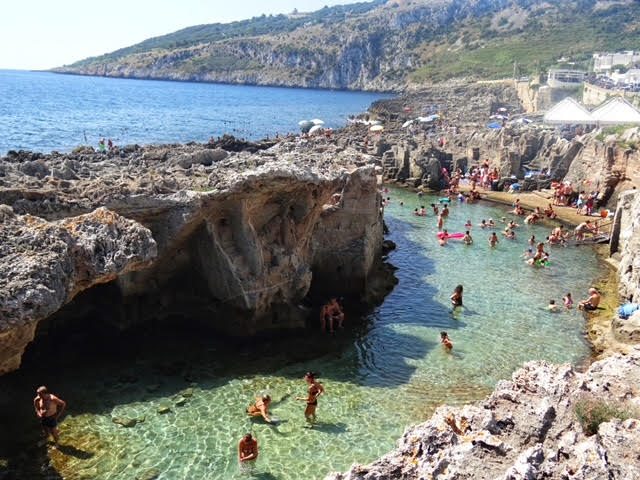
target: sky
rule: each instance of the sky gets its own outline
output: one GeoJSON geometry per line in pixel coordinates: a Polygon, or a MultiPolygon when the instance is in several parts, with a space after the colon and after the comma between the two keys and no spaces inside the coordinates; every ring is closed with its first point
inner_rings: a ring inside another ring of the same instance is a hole
{"type": "Polygon", "coordinates": [[[264,14],[290,13],[295,7],[300,11],[312,11],[331,5],[354,3],[361,0],[124,0],[2,0],[0,12],[0,69],[47,69],[72,63],[87,57],[99,55],[137,43],[148,38],[173,32],[179,29],[193,25],[241,20],[264,14]]]}

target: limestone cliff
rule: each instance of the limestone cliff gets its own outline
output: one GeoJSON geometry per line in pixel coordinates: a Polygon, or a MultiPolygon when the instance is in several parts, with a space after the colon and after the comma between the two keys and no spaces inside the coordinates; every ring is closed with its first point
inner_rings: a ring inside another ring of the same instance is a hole
{"type": "Polygon", "coordinates": [[[501,381],[490,396],[477,404],[456,408],[443,406],[437,409],[429,421],[407,429],[395,450],[367,466],[354,465],[346,474],[331,474],[326,480],[367,480],[464,479],[483,480],[568,479],[583,480],[640,478],[640,459],[637,454],[640,444],[640,421],[638,417],[640,402],[640,348],[636,348],[627,356],[614,356],[592,364],[584,374],[567,365],[554,366],[543,362],[530,362],[514,373],[511,381],[501,381]],[[598,433],[589,436],[580,425],[575,408],[606,404],[619,410],[596,427],[598,433]]]}
{"type": "Polygon", "coordinates": [[[9,242],[2,285],[0,337],[11,353],[0,358],[1,373],[17,367],[23,346],[32,338],[38,321],[49,316],[48,322],[85,321],[86,317],[121,329],[145,321],[171,318],[207,322],[219,331],[242,336],[270,329],[303,327],[309,315],[309,306],[329,294],[360,296],[379,302],[388,288],[373,279],[380,271],[383,225],[375,173],[371,161],[352,149],[300,139],[256,145],[222,141],[219,145],[132,147],[106,154],[83,148],[69,155],[12,153],[0,161],[0,202],[9,206],[0,230],[9,242]],[[74,239],[85,231],[77,227],[98,216],[118,219],[115,227],[92,231],[89,261],[74,239]],[[22,232],[43,232],[44,225],[64,240],[54,261],[44,262],[20,253],[20,247],[49,258],[49,247],[41,236],[22,232]],[[39,270],[38,290],[56,298],[32,297],[27,282],[13,272],[22,272],[29,279],[39,270]],[[110,282],[86,291],[61,310],[79,291],[103,282],[110,282]],[[17,303],[15,289],[24,283],[24,300],[17,303]],[[108,207],[86,217],[81,215],[98,207],[108,207]],[[54,221],[52,225],[30,214],[54,221]]]}
{"type": "Polygon", "coordinates": [[[149,230],[102,207],[91,213],[50,223],[40,218],[29,215],[16,215],[9,206],[0,205],[0,375],[17,368],[26,345],[33,339],[38,322],[53,314],[80,292],[99,284],[108,282],[127,272],[147,267],[156,255],[156,245],[149,230]]]}

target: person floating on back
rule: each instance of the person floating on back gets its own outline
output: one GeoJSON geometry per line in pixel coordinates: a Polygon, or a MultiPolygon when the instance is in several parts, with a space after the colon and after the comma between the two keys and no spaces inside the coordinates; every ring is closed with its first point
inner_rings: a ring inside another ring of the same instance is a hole
{"type": "Polygon", "coordinates": [[[41,422],[45,441],[50,437],[52,434],[57,445],[59,437],[58,424],[58,420],[66,408],[66,402],[54,395],[48,392],[47,387],[42,386],[37,389],[37,395],[34,399],[34,405],[36,413],[41,422]]]}

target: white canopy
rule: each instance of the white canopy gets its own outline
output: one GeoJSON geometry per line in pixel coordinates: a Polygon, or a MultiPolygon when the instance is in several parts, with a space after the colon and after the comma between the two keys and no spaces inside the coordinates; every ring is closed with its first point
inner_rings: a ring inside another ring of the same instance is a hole
{"type": "Polygon", "coordinates": [[[640,124],[640,111],[625,99],[621,97],[615,97],[597,108],[590,113],[596,122],[600,125],[640,124]]]}
{"type": "Polygon", "coordinates": [[[588,110],[573,99],[568,97],[563,100],[551,108],[544,116],[544,122],[548,124],[595,124],[596,122],[588,110]]]}

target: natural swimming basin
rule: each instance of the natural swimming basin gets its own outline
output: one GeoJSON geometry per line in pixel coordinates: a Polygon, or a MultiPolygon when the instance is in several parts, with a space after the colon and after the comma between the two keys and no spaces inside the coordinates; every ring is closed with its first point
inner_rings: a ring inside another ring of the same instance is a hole
{"type": "MultiPolygon", "coordinates": [[[[270,340],[259,345],[239,346],[198,334],[193,336],[157,331],[151,325],[142,332],[132,332],[123,344],[91,345],[85,349],[63,338],[48,366],[28,360],[22,371],[0,380],[0,419],[4,428],[0,446],[0,458],[8,461],[7,471],[16,478],[131,479],[156,472],[159,479],[238,479],[237,443],[241,435],[251,429],[261,443],[257,479],[320,479],[333,470],[345,470],[354,462],[366,463],[392,448],[405,426],[426,420],[437,405],[469,402],[485,396],[499,379],[509,377],[523,362],[534,359],[581,364],[590,352],[583,335],[584,319],[577,311],[553,314],[543,310],[552,297],[558,302],[568,290],[579,300],[599,272],[599,261],[589,247],[553,247],[549,268],[531,268],[521,257],[531,233],[541,239],[548,234],[548,226],[520,226],[515,242],[501,237],[497,249],[488,248],[489,231],[473,227],[474,246],[452,241],[445,247],[437,245],[435,216],[415,217],[412,209],[438,200],[394,190],[384,216],[398,249],[389,256],[400,282],[384,303],[370,315],[365,326],[350,327],[332,337],[310,329],[304,336],[270,340]],[[63,448],[49,451],[52,468],[42,468],[47,460],[36,452],[38,426],[30,402],[39,383],[45,383],[70,404],[61,428],[63,448]],[[301,376],[308,370],[318,370],[327,393],[319,399],[317,428],[304,428],[304,402],[295,401],[295,396],[304,396],[307,388],[301,376]],[[267,390],[276,401],[271,413],[282,421],[277,427],[247,418],[243,412],[255,396],[267,390]],[[456,284],[463,284],[465,309],[452,315],[449,298],[456,284]],[[454,343],[453,353],[447,354],[439,343],[439,331],[446,330],[454,343]],[[113,423],[113,417],[144,420],[127,429],[113,423]],[[157,413],[160,406],[170,406],[168,414],[157,413]]],[[[507,209],[487,204],[461,205],[453,202],[446,228],[451,232],[463,231],[467,218],[476,226],[482,218],[498,221],[507,209]]]]}

